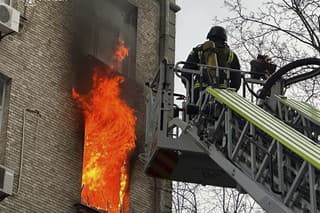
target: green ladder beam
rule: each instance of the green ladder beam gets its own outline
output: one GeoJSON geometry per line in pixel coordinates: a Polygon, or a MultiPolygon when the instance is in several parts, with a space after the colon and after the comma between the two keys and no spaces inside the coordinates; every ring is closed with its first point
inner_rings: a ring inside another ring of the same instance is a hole
{"type": "Polygon", "coordinates": [[[211,87],[207,87],[206,91],[210,94],[216,99],[223,104],[238,114],[258,128],[273,138],[293,152],[308,162],[316,168],[320,170],[320,146],[307,137],[302,134],[286,124],[282,121],[263,109],[253,104],[235,92],[231,90],[225,89],[214,89],[211,87]]]}
{"type": "Polygon", "coordinates": [[[319,110],[316,108],[307,103],[298,101],[292,99],[288,99],[285,97],[277,97],[280,102],[285,105],[301,113],[308,119],[313,121],[318,125],[320,125],[320,110],[319,110]]]}

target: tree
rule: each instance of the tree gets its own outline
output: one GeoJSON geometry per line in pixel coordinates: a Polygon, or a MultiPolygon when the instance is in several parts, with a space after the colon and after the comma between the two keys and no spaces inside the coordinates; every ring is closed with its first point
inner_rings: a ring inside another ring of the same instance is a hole
{"type": "Polygon", "coordinates": [[[287,63],[306,55],[313,56],[319,56],[320,52],[320,3],[316,0],[274,0],[264,1],[259,7],[252,10],[247,10],[241,0],[225,0],[225,5],[229,8],[231,15],[227,18],[223,20],[216,20],[217,22],[226,24],[229,31],[232,32],[231,36],[233,45],[238,49],[247,52],[246,57],[254,58],[258,52],[268,54],[277,59],[277,62],[287,63]]]}
{"type": "MultiPolygon", "coordinates": [[[[230,16],[222,20],[216,18],[215,22],[226,26],[229,32],[230,42],[232,46],[239,54],[246,70],[250,69],[248,68],[249,62],[259,54],[265,54],[271,56],[276,64],[281,67],[300,58],[311,57],[320,57],[320,2],[316,0],[268,0],[264,1],[259,5],[256,1],[257,7],[250,10],[246,9],[245,5],[245,1],[237,0],[225,0],[225,5],[230,11],[230,16]]],[[[300,94],[299,100],[308,101],[314,104],[319,104],[317,100],[320,89],[320,82],[318,76],[312,78],[299,83],[290,89],[287,94],[300,94]]],[[[316,66],[302,66],[287,73],[286,76],[293,76],[300,73],[320,68],[316,66]]]]}
{"type": "Polygon", "coordinates": [[[173,205],[172,205],[174,213],[182,213],[187,212],[194,213],[198,212],[198,202],[197,197],[198,189],[200,185],[195,184],[191,184],[180,182],[174,182],[173,185],[172,195],[173,201],[173,205]]]}
{"type": "Polygon", "coordinates": [[[239,213],[243,213],[264,212],[250,196],[246,194],[240,193],[235,189],[231,189],[218,187],[208,186],[202,186],[198,184],[194,184],[179,182],[174,182],[172,191],[173,197],[173,212],[178,213],[239,213]]]}

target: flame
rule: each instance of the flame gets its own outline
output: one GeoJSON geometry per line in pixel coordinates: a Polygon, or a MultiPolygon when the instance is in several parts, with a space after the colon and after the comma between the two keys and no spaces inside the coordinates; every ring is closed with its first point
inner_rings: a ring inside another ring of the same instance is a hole
{"type": "Polygon", "coordinates": [[[127,57],[129,52],[128,48],[125,47],[124,42],[122,39],[119,39],[118,42],[118,47],[120,48],[117,48],[113,56],[113,66],[116,66],[117,69],[119,69],[119,65],[121,65],[122,61],[127,57]]]}
{"type": "Polygon", "coordinates": [[[85,119],[85,134],[83,164],[82,185],[83,187],[81,196],[82,202],[89,206],[99,209],[106,210],[110,213],[125,212],[129,211],[128,207],[124,206],[124,201],[128,195],[128,184],[129,180],[128,171],[128,159],[135,146],[135,141],[136,137],[135,132],[136,117],[134,116],[134,112],[120,97],[120,84],[124,82],[124,77],[114,72],[121,67],[121,63],[128,55],[128,50],[124,45],[123,40],[119,39],[117,48],[114,53],[111,66],[104,69],[95,69],[92,78],[92,87],[87,95],[78,94],[73,87],[72,94],[83,111],[85,119]]]}

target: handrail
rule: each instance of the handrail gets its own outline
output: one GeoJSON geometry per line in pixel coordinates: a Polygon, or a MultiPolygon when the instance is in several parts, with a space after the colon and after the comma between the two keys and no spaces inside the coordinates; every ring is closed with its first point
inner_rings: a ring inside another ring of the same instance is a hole
{"type": "Polygon", "coordinates": [[[292,108],[293,109],[298,111],[303,114],[310,120],[315,121],[319,126],[320,122],[320,110],[314,107],[307,103],[291,99],[287,99],[286,97],[281,97],[277,96],[278,100],[283,104],[292,108]]]}
{"type": "Polygon", "coordinates": [[[239,72],[245,74],[260,74],[262,73],[248,71],[246,70],[240,70],[227,67],[218,66],[214,66],[203,64],[193,63],[182,61],[180,61],[175,64],[174,69],[176,71],[185,71],[197,74],[199,74],[199,70],[187,69],[179,66],[182,65],[192,65],[205,68],[216,69],[218,68],[224,70],[234,72],[239,72]]]}

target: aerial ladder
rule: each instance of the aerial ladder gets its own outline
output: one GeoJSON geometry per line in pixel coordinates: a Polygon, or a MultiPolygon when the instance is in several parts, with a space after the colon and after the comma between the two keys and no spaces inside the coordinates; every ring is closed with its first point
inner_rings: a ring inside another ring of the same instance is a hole
{"type": "Polygon", "coordinates": [[[250,79],[250,72],[198,64],[199,70],[184,69],[186,62],[180,62],[175,65],[169,64],[164,60],[154,78],[147,83],[148,90],[146,112],[146,158],[145,173],[153,177],[200,184],[235,188],[250,195],[268,212],[306,212],[315,213],[320,212],[320,111],[309,104],[284,97],[285,88],[298,82],[313,78],[320,74],[320,59],[308,58],[293,62],[281,68],[270,76],[267,80],[250,79]],[[231,72],[241,72],[243,80],[243,95],[239,94],[231,88],[222,87],[213,81],[210,85],[201,91],[198,100],[194,100],[193,88],[194,82],[186,84],[186,95],[176,94],[174,90],[174,74],[183,79],[182,73],[190,73],[193,80],[196,75],[200,78],[211,69],[216,69],[216,76],[218,80],[220,71],[225,72],[228,81],[231,72]],[[250,85],[259,84],[263,87],[256,94],[250,85]],[[249,102],[247,95],[248,90],[256,97],[249,102]],[[183,100],[182,107],[175,104],[175,99],[183,100]]]}

